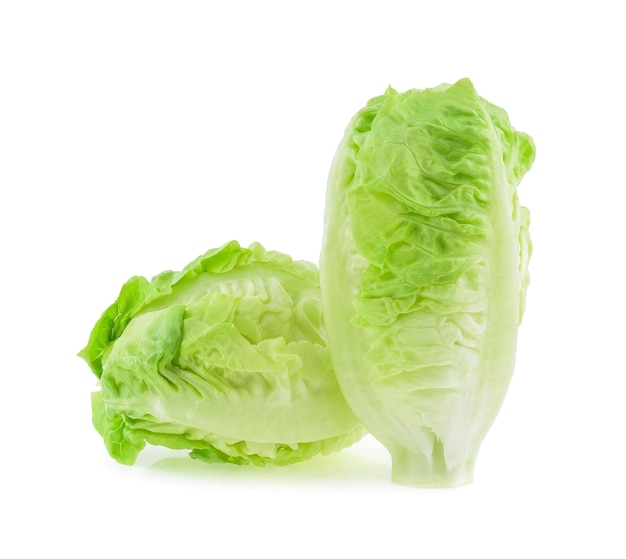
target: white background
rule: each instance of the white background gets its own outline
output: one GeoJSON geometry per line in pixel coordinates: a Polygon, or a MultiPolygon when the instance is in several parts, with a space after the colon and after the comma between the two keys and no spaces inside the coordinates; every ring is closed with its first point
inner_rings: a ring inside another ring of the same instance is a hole
{"type": "Polygon", "coordinates": [[[367,557],[625,557],[625,313],[623,208],[625,199],[624,34],[617,2],[419,2],[134,2],[25,2],[0,3],[0,206],[2,323],[0,377],[1,527],[0,557],[168,557],[172,556],[367,557]],[[90,421],[89,395],[97,381],[75,353],[84,345],[92,325],[128,277],[178,269],[200,253],[234,238],[317,262],[320,247],[326,176],[334,151],[352,114],[390,84],[400,90],[429,87],[468,76],[482,96],[507,109],[514,125],[535,138],[538,160],[520,187],[521,202],[531,208],[534,246],[527,312],[520,334],[517,369],[505,405],[483,445],[473,485],[451,490],[416,490],[392,485],[388,454],[370,438],[342,453],[284,469],[211,466],[150,449],[132,469],[110,460],[90,421]]]}

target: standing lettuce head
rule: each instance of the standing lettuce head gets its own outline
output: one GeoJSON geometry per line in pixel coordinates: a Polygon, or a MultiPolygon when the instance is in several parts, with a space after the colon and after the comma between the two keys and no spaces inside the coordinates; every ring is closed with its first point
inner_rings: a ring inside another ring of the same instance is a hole
{"type": "Polygon", "coordinates": [[[531,246],[528,232],[529,212],[518,203],[516,188],[534,160],[535,149],[530,137],[513,129],[505,112],[479,96],[468,79],[453,85],[399,93],[391,89],[371,101],[353,119],[338,150],[331,170],[327,197],[325,235],[320,267],[324,312],[336,374],[347,401],[371,433],[386,446],[392,457],[392,480],[402,484],[420,486],[452,486],[471,482],[477,452],[503,401],[514,367],[517,331],[523,311],[531,246]]]}
{"type": "Polygon", "coordinates": [[[123,287],[117,300],[107,309],[93,329],[88,345],[80,352],[101,382],[101,389],[92,395],[93,421],[112,457],[124,464],[133,464],[146,443],[177,449],[190,449],[192,457],[211,462],[222,462],[285,465],[338,450],[358,440],[365,431],[346,404],[335,379],[322,322],[318,269],[312,264],[294,261],[284,254],[266,251],[257,243],[246,249],[233,241],[194,260],[180,272],[164,272],[149,281],[142,277],[132,277],[123,287]]]}

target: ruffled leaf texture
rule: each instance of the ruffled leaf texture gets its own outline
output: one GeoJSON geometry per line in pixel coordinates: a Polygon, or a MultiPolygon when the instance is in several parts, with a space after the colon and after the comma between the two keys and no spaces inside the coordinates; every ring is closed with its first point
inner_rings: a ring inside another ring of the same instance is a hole
{"type": "Polygon", "coordinates": [[[516,188],[534,160],[535,150],[531,137],[512,128],[505,111],[481,98],[466,78],[453,85],[401,93],[389,88],[384,95],[374,98],[353,119],[336,154],[329,181],[324,245],[321,257],[322,291],[331,349],[339,382],[350,405],[368,428],[392,453],[394,480],[409,485],[456,485],[471,481],[477,451],[502,402],[513,370],[517,329],[523,313],[531,250],[528,210],[519,204],[516,188]]]}
{"type": "Polygon", "coordinates": [[[122,464],[133,464],[146,443],[191,451],[191,456],[208,462],[287,465],[346,447],[363,437],[364,428],[348,407],[335,379],[322,320],[318,270],[313,264],[293,260],[282,253],[266,251],[259,243],[244,249],[234,241],[200,256],[179,272],[165,271],[150,280],[134,276],[123,286],[116,301],[102,315],[94,327],[87,345],[80,353],[100,380],[100,390],[92,395],[93,421],[111,456],[122,464]]]}

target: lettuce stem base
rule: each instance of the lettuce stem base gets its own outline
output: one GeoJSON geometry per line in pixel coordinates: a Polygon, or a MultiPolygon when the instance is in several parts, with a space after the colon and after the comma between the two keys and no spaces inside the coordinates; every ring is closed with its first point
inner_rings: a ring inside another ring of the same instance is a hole
{"type": "Polygon", "coordinates": [[[429,488],[447,488],[456,487],[471,483],[474,477],[474,459],[472,458],[453,468],[448,468],[442,457],[434,453],[430,456],[410,451],[402,447],[390,450],[392,461],[392,473],[391,478],[394,483],[405,486],[429,488]]]}

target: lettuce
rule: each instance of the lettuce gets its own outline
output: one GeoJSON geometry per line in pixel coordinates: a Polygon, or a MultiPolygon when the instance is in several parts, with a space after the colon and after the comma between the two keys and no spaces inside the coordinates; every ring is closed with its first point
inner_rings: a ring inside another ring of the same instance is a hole
{"type": "Polygon", "coordinates": [[[93,328],[88,344],[80,353],[100,380],[100,389],[92,395],[93,423],[104,440],[108,453],[120,463],[133,464],[146,443],[191,451],[191,456],[208,462],[285,465],[341,449],[357,441],[365,431],[344,400],[333,372],[322,321],[318,269],[312,264],[294,261],[284,254],[266,251],[257,243],[245,249],[233,242],[198,257],[180,272],[164,272],[150,280],[133,276],[122,288],[116,301],[107,309],[93,328]]]}
{"type": "Polygon", "coordinates": [[[392,89],[373,99],[351,121],[333,162],[328,185],[324,241],[320,265],[323,306],[336,375],[348,403],[370,432],[386,446],[392,457],[392,479],[400,484],[416,486],[454,486],[470,482],[479,448],[503,401],[514,367],[517,332],[524,307],[531,244],[528,232],[529,212],[519,204],[516,188],[534,160],[535,150],[530,137],[513,129],[505,112],[479,96],[467,78],[455,84],[399,93],[392,89]]]}

